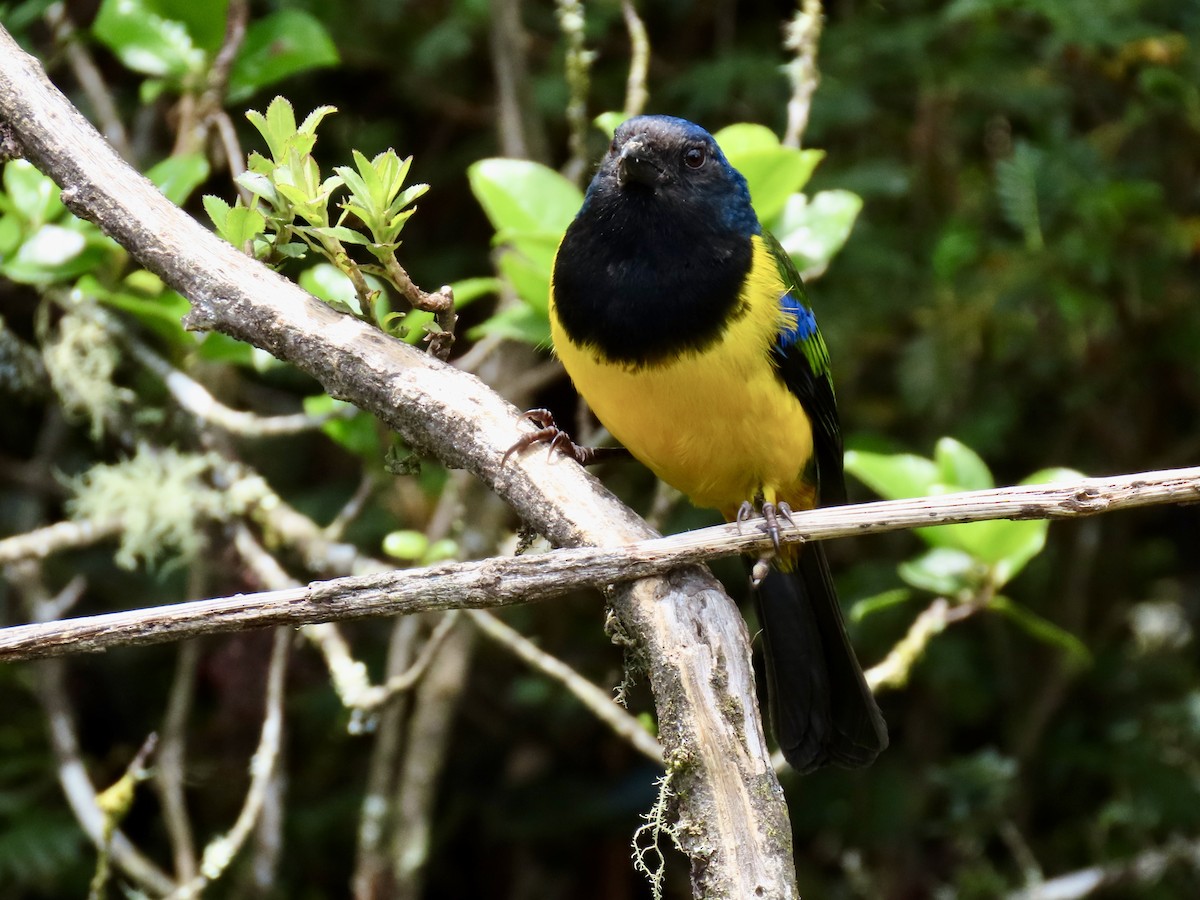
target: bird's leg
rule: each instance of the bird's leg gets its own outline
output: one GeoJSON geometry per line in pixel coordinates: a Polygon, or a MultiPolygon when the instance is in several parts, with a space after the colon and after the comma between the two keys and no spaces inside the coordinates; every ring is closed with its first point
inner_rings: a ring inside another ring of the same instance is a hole
{"type": "Polygon", "coordinates": [[[765,522],[765,530],[772,543],[772,550],[758,558],[751,568],[751,581],[755,587],[765,578],[771,561],[781,550],[781,533],[779,521],[781,518],[794,525],[791,507],[781,500],[778,504],[765,500],[761,492],[756,497],[754,502],[744,501],[739,508],[736,519],[740,531],[743,524],[754,516],[757,508],[765,522]]]}
{"type": "Polygon", "coordinates": [[[502,467],[511,455],[522,452],[532,445],[543,443],[548,445],[548,456],[556,450],[584,466],[590,465],[612,458],[628,456],[628,451],[622,447],[602,448],[581,446],[576,444],[567,433],[559,428],[549,410],[542,408],[527,410],[521,417],[527,419],[537,426],[537,430],[523,436],[506,451],[501,462],[502,467]]]}

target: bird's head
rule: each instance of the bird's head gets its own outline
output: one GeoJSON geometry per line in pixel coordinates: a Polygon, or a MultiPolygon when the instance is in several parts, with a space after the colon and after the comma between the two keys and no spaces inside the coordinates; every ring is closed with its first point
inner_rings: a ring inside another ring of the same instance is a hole
{"type": "Polygon", "coordinates": [[[744,176],[731,166],[711,134],[691,121],[668,116],[640,116],[628,120],[617,128],[612,143],[589,188],[587,206],[594,202],[606,207],[617,204],[665,216],[681,216],[747,235],[760,232],[744,176]]]}

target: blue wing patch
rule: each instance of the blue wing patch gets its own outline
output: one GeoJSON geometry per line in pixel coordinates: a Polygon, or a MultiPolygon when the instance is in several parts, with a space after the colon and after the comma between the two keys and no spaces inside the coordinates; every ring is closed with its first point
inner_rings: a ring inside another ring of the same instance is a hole
{"type": "Polygon", "coordinates": [[[780,299],[781,307],[790,320],[794,318],[794,324],[782,331],[778,334],[777,345],[781,351],[793,345],[806,341],[818,332],[816,320],[811,309],[788,292],[780,299]]]}

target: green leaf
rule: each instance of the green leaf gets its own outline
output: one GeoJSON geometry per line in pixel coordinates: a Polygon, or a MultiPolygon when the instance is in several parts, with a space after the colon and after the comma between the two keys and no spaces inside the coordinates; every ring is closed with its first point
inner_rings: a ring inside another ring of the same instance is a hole
{"type": "Polygon", "coordinates": [[[288,100],[281,96],[276,96],[269,104],[265,115],[255,110],[248,110],[245,114],[247,119],[260,133],[267,144],[273,159],[277,164],[285,161],[292,138],[297,134],[294,108],[288,100]]]}
{"type": "Polygon", "coordinates": [[[411,561],[421,560],[429,550],[430,544],[428,537],[421,532],[413,530],[400,530],[391,532],[384,537],[381,545],[384,553],[389,556],[400,560],[411,561]]]}
{"type": "Polygon", "coordinates": [[[885,499],[904,499],[928,496],[938,482],[939,474],[937,467],[932,461],[912,454],[884,454],[851,450],[845,453],[845,470],[885,499]]]}
{"type": "Polygon", "coordinates": [[[218,332],[208,332],[202,339],[196,353],[199,358],[207,361],[225,363],[247,367],[252,367],[261,372],[282,364],[266,353],[251,345],[218,332]]]}
{"type": "MultiPolygon", "coordinates": [[[[323,425],[322,431],[335,442],[357,456],[377,466],[382,455],[379,432],[376,421],[370,414],[356,410],[351,416],[332,419],[323,425]]],[[[337,406],[343,402],[337,401],[334,406],[335,411],[349,405],[337,406]]]]}
{"type": "Polygon", "coordinates": [[[449,538],[443,538],[431,543],[421,559],[422,565],[431,565],[438,562],[460,558],[461,548],[456,540],[449,538]]]}
{"type": "MultiPolygon", "coordinates": [[[[1044,547],[1050,524],[1047,520],[994,520],[925,530],[939,533],[939,541],[951,542],[991,567],[991,581],[997,589],[1010,582],[1044,547]]],[[[1036,484],[1060,481],[1071,482],[1084,477],[1080,472],[1064,468],[1049,468],[1035,473],[1022,480],[1021,484],[1036,484]]]]}
{"type": "Polygon", "coordinates": [[[479,325],[469,330],[467,336],[472,340],[491,335],[501,336],[539,347],[548,347],[551,343],[548,317],[525,305],[514,305],[493,316],[479,325]]]}
{"type": "MultiPolygon", "coordinates": [[[[161,283],[157,293],[147,294],[132,290],[107,290],[93,276],[87,275],[80,279],[75,288],[83,294],[95,298],[105,305],[121,310],[135,317],[145,326],[163,337],[174,347],[190,347],[198,344],[198,337],[183,329],[182,320],[190,310],[189,302],[175,291],[162,289],[161,283]]],[[[131,279],[126,279],[126,285],[131,285],[131,279]]]]}
{"type": "Polygon", "coordinates": [[[60,200],[60,190],[56,183],[24,159],[9,161],[4,167],[2,181],[6,199],[5,206],[35,228],[56,220],[66,212],[60,200]]]}
{"type": "Polygon", "coordinates": [[[256,210],[242,205],[240,201],[233,207],[220,198],[212,195],[205,195],[203,199],[204,206],[220,237],[239,249],[247,242],[265,232],[266,221],[263,215],[256,210]]]}
{"type": "Polygon", "coordinates": [[[244,99],[258,90],[298,73],[312,69],[336,65],[339,61],[337,50],[323,25],[311,14],[300,10],[284,8],[255,21],[249,27],[230,74],[228,98],[234,102],[244,99]]]}
{"type": "Polygon", "coordinates": [[[429,185],[415,184],[403,189],[412,161],[411,157],[401,160],[392,148],[369,160],[357,150],[353,151],[356,169],[344,166],[334,168],[338,176],[350,191],[350,199],[342,203],[343,213],[339,223],[351,214],[359,218],[371,233],[375,243],[390,251],[398,241],[399,234],[404,224],[415,210],[404,208],[428,191],[429,185]]]}
{"type": "Polygon", "coordinates": [[[163,17],[145,0],[104,0],[92,28],[93,34],[115,54],[127,68],[142,74],[179,82],[200,76],[207,65],[207,54],[195,45],[184,23],[163,17]]]}
{"type": "Polygon", "coordinates": [[[912,597],[912,592],[905,588],[895,588],[855,602],[849,611],[849,617],[852,622],[860,622],[870,615],[907,602],[912,597]]]}
{"type": "Polygon", "coordinates": [[[461,308],[482,297],[498,293],[502,287],[502,283],[499,279],[492,277],[475,277],[460,280],[450,285],[453,295],[456,308],[461,308]]]}
{"type": "Polygon", "coordinates": [[[1074,667],[1083,668],[1089,666],[1092,661],[1092,654],[1085,644],[1076,636],[1025,607],[1018,604],[1003,596],[995,596],[990,606],[1008,617],[1034,638],[1062,649],[1068,656],[1069,661],[1074,667]]]}
{"type": "Polygon", "coordinates": [[[208,178],[210,168],[206,157],[201,153],[167,157],[149,169],[145,174],[173,204],[182,205],[191,195],[194,190],[208,178]]]}
{"type": "Polygon", "coordinates": [[[862,208],[862,200],[857,194],[842,190],[820,191],[811,198],[799,193],[792,194],[787,200],[781,212],[768,229],[777,237],[802,274],[823,270],[844,245],[862,208]]]}
{"type": "Polygon", "coordinates": [[[903,580],[914,587],[951,598],[965,591],[973,592],[982,580],[982,569],[972,556],[959,550],[935,547],[915,559],[902,563],[898,568],[898,573],[903,580]]]}
{"type": "Polygon", "coordinates": [[[807,183],[816,167],[825,155],[823,151],[784,147],[774,133],[763,125],[740,123],[721,130],[714,137],[731,164],[746,177],[753,205],[761,221],[772,222],[782,211],[790,196],[801,189],[807,183]]]}
{"type": "Polygon", "coordinates": [[[982,522],[948,525],[919,529],[919,535],[934,547],[954,549],[964,552],[989,569],[991,583],[996,587],[1002,587],[1023,568],[1025,564],[1043,548],[1048,524],[1044,521],[1021,521],[993,520],[982,522]]]}
{"type": "Polygon", "coordinates": [[[1035,250],[1043,246],[1038,188],[1039,174],[1043,167],[1044,153],[1023,140],[1017,140],[1012,157],[997,163],[995,170],[997,197],[1005,217],[1012,226],[1023,233],[1028,248],[1035,250]]]}
{"type": "Polygon", "coordinates": [[[617,128],[626,118],[624,113],[620,111],[609,111],[596,116],[593,120],[593,125],[607,136],[611,141],[617,128]]]}
{"type": "Polygon", "coordinates": [[[195,44],[213,55],[221,46],[225,37],[228,7],[228,0],[207,0],[200,2],[193,0],[146,0],[147,7],[166,19],[182,22],[195,44]]]}
{"type": "Polygon", "coordinates": [[[970,448],[951,437],[942,437],[935,446],[934,459],[938,467],[940,483],[953,490],[980,490],[993,488],[995,484],[991,472],[981,458],[970,448]]]}
{"type": "Polygon", "coordinates": [[[1058,482],[1068,483],[1082,480],[1088,477],[1077,470],[1063,467],[1051,467],[1034,472],[1019,483],[1025,485],[1044,484],[1058,482]]]}
{"type": "Polygon", "coordinates": [[[557,172],[541,164],[523,160],[492,158],[473,163],[467,171],[470,187],[497,232],[499,240],[505,240],[510,235],[537,234],[560,238],[582,204],[583,195],[579,188],[557,172]]]}
{"type": "Polygon", "coordinates": [[[277,209],[284,205],[269,176],[254,171],[247,171],[240,174],[235,178],[235,182],[256,197],[263,199],[273,207],[277,209]]]}
{"type": "Polygon", "coordinates": [[[0,216],[0,267],[2,267],[4,259],[10,256],[19,246],[23,238],[23,231],[21,223],[16,215],[9,214],[0,216]]]}
{"type": "Polygon", "coordinates": [[[0,263],[0,270],[13,281],[30,284],[42,284],[68,280],[87,270],[94,261],[98,261],[94,254],[85,259],[83,255],[87,247],[86,238],[77,231],[52,224],[47,224],[40,227],[22,243],[13,256],[0,263]]]}
{"type": "Polygon", "coordinates": [[[205,210],[220,235],[225,230],[229,213],[232,207],[223,199],[215,195],[204,195],[201,200],[205,210]]]}
{"type": "Polygon", "coordinates": [[[527,236],[516,244],[503,250],[498,258],[498,269],[524,303],[544,317],[548,317],[548,304],[552,267],[558,241],[556,237],[536,238],[532,236],[527,236]]]}

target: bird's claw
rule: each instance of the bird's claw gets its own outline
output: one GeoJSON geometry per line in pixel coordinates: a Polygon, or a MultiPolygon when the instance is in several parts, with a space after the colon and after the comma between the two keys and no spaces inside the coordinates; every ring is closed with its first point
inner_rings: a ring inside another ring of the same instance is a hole
{"type": "Polygon", "coordinates": [[[524,435],[520,439],[507,449],[501,460],[502,468],[511,455],[520,453],[532,445],[542,443],[547,444],[547,460],[555,450],[582,465],[586,466],[614,456],[626,453],[625,448],[597,448],[580,446],[574,442],[566,432],[558,427],[551,412],[543,407],[525,411],[521,417],[533,423],[537,430],[524,435]]]}
{"type": "MultiPolygon", "coordinates": [[[[751,574],[752,584],[757,587],[766,576],[770,563],[782,549],[780,519],[794,526],[793,511],[786,502],[775,503],[761,502],[757,510],[764,520],[764,528],[772,543],[771,551],[759,557],[752,567],[751,574]]],[[[743,524],[755,516],[756,510],[755,504],[746,500],[739,508],[735,519],[740,532],[743,524]]]]}

